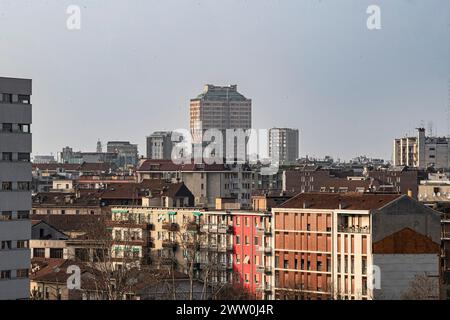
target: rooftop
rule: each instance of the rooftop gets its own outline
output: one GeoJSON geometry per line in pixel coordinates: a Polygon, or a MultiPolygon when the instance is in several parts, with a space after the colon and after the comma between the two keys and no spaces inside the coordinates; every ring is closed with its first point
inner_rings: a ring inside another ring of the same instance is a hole
{"type": "Polygon", "coordinates": [[[201,99],[201,100],[226,101],[240,101],[249,100],[244,95],[240,94],[237,90],[237,85],[221,86],[216,86],[211,84],[207,84],[204,88],[203,92],[197,96],[194,100],[201,99]]]}
{"type": "Polygon", "coordinates": [[[369,210],[382,208],[389,203],[403,196],[399,194],[389,194],[355,193],[301,193],[282,204],[279,208],[288,208],[301,209],[305,208],[312,209],[334,209],[363,210],[369,210]]]}

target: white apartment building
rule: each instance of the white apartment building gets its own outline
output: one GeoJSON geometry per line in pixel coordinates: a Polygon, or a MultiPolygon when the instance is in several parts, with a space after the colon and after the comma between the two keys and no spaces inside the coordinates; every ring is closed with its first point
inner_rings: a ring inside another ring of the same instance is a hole
{"type": "Polygon", "coordinates": [[[172,150],[174,144],[171,139],[172,139],[172,131],[157,131],[147,137],[147,157],[148,159],[171,160],[172,150]]]}
{"type": "Polygon", "coordinates": [[[30,127],[32,120],[32,108],[30,98],[32,91],[32,81],[27,79],[0,78],[0,300],[13,299],[29,299],[29,274],[30,258],[29,242],[31,235],[31,226],[29,218],[29,213],[31,209],[31,193],[30,189],[31,175],[31,167],[30,156],[32,144],[30,127]]]}
{"type": "Polygon", "coordinates": [[[269,157],[272,159],[277,159],[282,164],[295,162],[299,156],[299,133],[298,129],[284,128],[271,128],[269,131],[269,157]]]}
{"type": "Polygon", "coordinates": [[[445,169],[450,167],[450,142],[449,138],[443,137],[429,137],[425,136],[425,128],[418,128],[417,137],[407,137],[396,139],[394,140],[393,149],[393,162],[395,166],[405,166],[421,168],[426,168],[430,166],[440,169],[445,169]]]}

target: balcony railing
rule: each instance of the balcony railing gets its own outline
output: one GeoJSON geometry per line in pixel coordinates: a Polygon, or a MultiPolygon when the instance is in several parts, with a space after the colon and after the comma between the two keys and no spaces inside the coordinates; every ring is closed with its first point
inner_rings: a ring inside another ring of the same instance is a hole
{"type": "Polygon", "coordinates": [[[173,249],[177,247],[177,243],[175,241],[169,240],[163,240],[162,243],[162,247],[165,248],[171,248],[173,249]]]}
{"type": "Polygon", "coordinates": [[[228,232],[230,227],[231,227],[231,226],[224,224],[220,224],[218,227],[217,232],[218,230],[218,233],[224,234],[228,232]]]}
{"type": "Polygon", "coordinates": [[[186,224],[186,230],[189,232],[199,232],[200,230],[200,225],[194,222],[193,222],[186,224]]]}
{"type": "Polygon", "coordinates": [[[269,284],[260,284],[257,289],[259,290],[257,291],[266,291],[264,292],[272,291],[272,286],[269,284]]]}
{"type": "Polygon", "coordinates": [[[257,226],[256,229],[258,233],[263,234],[267,236],[270,236],[272,234],[271,229],[270,227],[261,226],[257,226]]]}
{"type": "Polygon", "coordinates": [[[338,228],[338,232],[347,233],[354,233],[369,234],[370,232],[369,227],[367,226],[362,227],[356,226],[351,226],[339,225],[338,228]]]}
{"type": "Polygon", "coordinates": [[[173,232],[179,231],[179,225],[177,223],[171,222],[166,222],[162,224],[162,229],[165,230],[172,232],[173,232]]]}
{"type": "Polygon", "coordinates": [[[257,248],[257,252],[263,253],[267,255],[273,254],[272,253],[272,248],[269,246],[260,246],[258,247],[257,248]]]}

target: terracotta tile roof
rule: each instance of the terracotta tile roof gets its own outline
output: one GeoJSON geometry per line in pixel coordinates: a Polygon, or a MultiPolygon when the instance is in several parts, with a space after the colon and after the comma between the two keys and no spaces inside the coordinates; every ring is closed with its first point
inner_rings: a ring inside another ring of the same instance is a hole
{"type": "Polygon", "coordinates": [[[43,221],[57,229],[65,233],[70,232],[78,232],[89,233],[90,231],[95,229],[93,226],[97,227],[106,226],[106,222],[110,217],[106,215],[69,215],[51,214],[47,215],[34,214],[30,215],[30,220],[38,220],[43,221]]]}
{"type": "Polygon", "coordinates": [[[365,210],[378,209],[395,200],[403,196],[402,195],[396,194],[379,194],[357,193],[301,193],[282,204],[280,208],[303,208],[306,204],[306,208],[317,209],[339,209],[341,204],[342,209],[355,210],[365,210]]]}

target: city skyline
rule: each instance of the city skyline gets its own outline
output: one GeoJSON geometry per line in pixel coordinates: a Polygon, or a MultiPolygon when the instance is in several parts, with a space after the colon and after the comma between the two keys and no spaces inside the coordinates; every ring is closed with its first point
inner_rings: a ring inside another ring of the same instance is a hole
{"type": "Polygon", "coordinates": [[[33,154],[54,154],[67,145],[77,150],[95,151],[96,141],[127,140],[138,144],[140,154],[145,154],[145,137],[156,131],[189,127],[189,100],[201,92],[204,83],[220,85],[237,84],[243,94],[253,101],[253,128],[290,127],[300,129],[300,156],[330,156],[347,160],[361,154],[391,160],[393,139],[413,131],[423,121],[433,121],[440,137],[448,134],[447,122],[449,65],[447,57],[450,49],[447,39],[450,18],[445,1],[402,1],[394,3],[378,1],[382,11],[382,30],[371,31],[366,28],[366,9],[370,1],[333,3],[329,1],[283,2],[232,1],[225,3],[196,2],[196,6],[178,1],[158,2],[140,1],[127,5],[118,1],[98,2],[78,1],[82,16],[81,30],[69,31],[66,27],[68,1],[32,3],[24,7],[10,1],[0,3],[0,27],[9,31],[0,42],[2,76],[32,78],[35,92],[32,103],[37,106],[33,121],[34,140],[33,154]],[[18,46],[10,43],[26,44],[27,51],[18,46]],[[202,45],[201,38],[208,39],[207,46],[202,45]],[[272,118],[276,109],[277,119],[272,118]]]}

